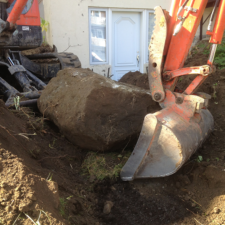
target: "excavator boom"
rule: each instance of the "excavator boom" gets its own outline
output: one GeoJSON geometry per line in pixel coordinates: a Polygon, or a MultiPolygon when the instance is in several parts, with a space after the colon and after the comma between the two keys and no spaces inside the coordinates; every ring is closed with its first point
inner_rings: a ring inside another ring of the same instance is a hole
{"type": "Polygon", "coordinates": [[[140,136],[133,152],[121,172],[121,178],[125,181],[129,181],[138,178],[147,178],[168,176],[176,172],[191,156],[202,144],[213,129],[214,121],[211,113],[207,110],[208,102],[211,96],[204,93],[198,93],[197,90],[202,83],[215,69],[213,62],[217,44],[221,43],[225,26],[225,1],[216,1],[215,6],[210,19],[210,25],[208,29],[207,34],[211,36],[210,41],[212,47],[207,65],[187,68],[183,68],[184,63],[190,49],[208,1],[206,0],[173,0],[171,14],[170,18],[161,7],[155,7],[155,26],[149,48],[149,62],[148,75],[151,93],[154,101],[159,102],[162,110],[153,114],[146,114],[140,136]],[[180,93],[174,91],[179,77],[193,74],[197,75],[187,88],[180,93]],[[211,30],[212,21],[217,7],[218,11],[213,30],[211,30]]]}
{"type": "MultiPolygon", "coordinates": [[[[8,18],[7,17],[7,21],[5,21],[0,18],[0,33],[4,32],[2,31],[10,30],[14,31],[14,30],[16,23],[16,22],[19,18],[22,12],[26,5],[29,0],[22,0],[17,0],[8,18]]],[[[33,2],[33,0],[30,0],[31,1],[33,2]]]]}

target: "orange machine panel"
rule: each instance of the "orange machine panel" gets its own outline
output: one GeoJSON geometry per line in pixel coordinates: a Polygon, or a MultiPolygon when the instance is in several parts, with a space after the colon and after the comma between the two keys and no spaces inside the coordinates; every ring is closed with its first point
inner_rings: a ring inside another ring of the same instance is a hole
{"type": "MultiPolygon", "coordinates": [[[[29,11],[25,14],[23,15],[22,13],[16,23],[17,25],[34,26],[39,26],[41,25],[40,20],[39,5],[38,0],[34,0],[32,5],[29,11]]],[[[9,1],[10,3],[13,1],[9,1]]]]}

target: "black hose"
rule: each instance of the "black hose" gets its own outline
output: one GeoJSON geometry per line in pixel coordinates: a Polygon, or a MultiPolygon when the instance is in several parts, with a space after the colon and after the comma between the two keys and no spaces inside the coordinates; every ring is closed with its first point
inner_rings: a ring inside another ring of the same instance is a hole
{"type": "MultiPolygon", "coordinates": [[[[37,100],[39,99],[33,99],[31,100],[21,101],[20,104],[20,106],[29,106],[36,105],[37,104],[37,100]]],[[[14,107],[15,105],[11,103],[6,103],[5,106],[8,107],[14,107]]]]}
{"type": "Polygon", "coordinates": [[[0,65],[4,65],[5,66],[10,67],[8,64],[1,61],[0,60],[0,65]]]}
{"type": "Polygon", "coordinates": [[[220,0],[216,0],[215,4],[210,17],[208,28],[208,30],[211,30],[211,26],[215,15],[216,9],[220,0]]]}
{"type": "Polygon", "coordinates": [[[185,7],[187,3],[189,0],[187,0],[183,3],[182,7],[185,7]]]}

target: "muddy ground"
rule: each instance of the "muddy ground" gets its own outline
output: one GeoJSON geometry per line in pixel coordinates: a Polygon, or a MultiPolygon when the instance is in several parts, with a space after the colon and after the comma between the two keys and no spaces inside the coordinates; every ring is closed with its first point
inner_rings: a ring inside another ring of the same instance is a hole
{"type": "MultiPolygon", "coordinates": [[[[34,224],[31,220],[37,221],[41,212],[40,224],[106,225],[156,225],[167,224],[172,225],[225,224],[225,113],[225,71],[221,70],[210,76],[200,89],[212,95],[209,108],[215,118],[215,130],[204,144],[182,168],[179,172],[166,178],[139,180],[132,182],[122,182],[118,176],[120,169],[127,159],[132,149],[121,148],[121,151],[104,154],[86,152],[69,143],[59,131],[56,126],[41,115],[36,108],[23,108],[19,111],[5,109],[3,102],[0,102],[0,174],[1,178],[0,185],[0,224],[34,224]]],[[[207,59],[202,50],[195,50],[186,63],[187,66],[205,64],[207,59]]],[[[179,79],[179,88],[184,87],[191,78],[179,79]]]]}

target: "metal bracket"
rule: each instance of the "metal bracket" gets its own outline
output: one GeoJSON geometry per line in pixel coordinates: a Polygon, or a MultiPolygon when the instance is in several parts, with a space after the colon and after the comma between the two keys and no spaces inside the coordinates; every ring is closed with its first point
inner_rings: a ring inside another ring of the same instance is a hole
{"type": "Polygon", "coordinates": [[[170,90],[166,90],[166,96],[163,102],[159,103],[162,108],[166,108],[171,106],[175,106],[181,109],[182,107],[182,114],[186,115],[189,119],[190,118],[195,114],[193,113],[200,113],[201,109],[206,108],[207,108],[208,104],[208,99],[203,99],[205,98],[195,95],[187,95],[179,93],[171,92],[170,90]]]}
{"type": "Polygon", "coordinates": [[[26,69],[21,65],[13,65],[8,68],[8,69],[11,74],[12,75],[16,73],[17,72],[26,72],[26,69]]]}
{"type": "Polygon", "coordinates": [[[184,9],[188,11],[190,11],[196,13],[198,10],[194,8],[189,6],[185,6],[185,8],[184,9]]]}
{"type": "Polygon", "coordinates": [[[178,69],[173,71],[167,71],[163,73],[163,77],[164,81],[169,81],[177,77],[187,75],[198,75],[207,76],[214,72],[215,72],[215,70],[212,66],[208,65],[204,65],[202,66],[190,67],[178,69]]]}

